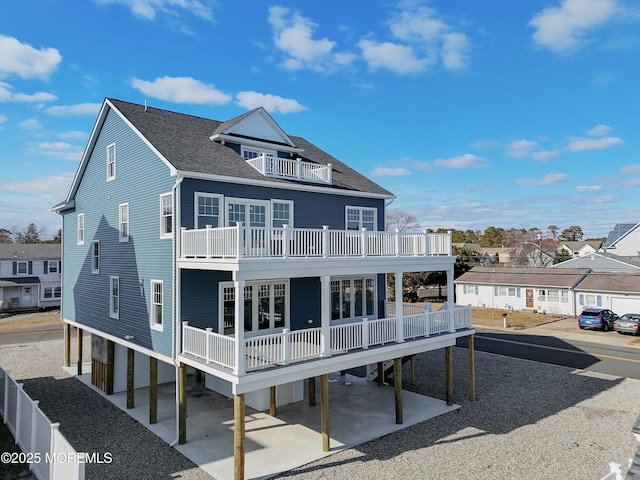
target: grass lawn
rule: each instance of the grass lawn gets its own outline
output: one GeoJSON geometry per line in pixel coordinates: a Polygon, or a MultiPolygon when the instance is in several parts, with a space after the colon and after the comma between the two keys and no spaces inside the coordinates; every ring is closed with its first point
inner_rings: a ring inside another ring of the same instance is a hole
{"type": "Polygon", "coordinates": [[[26,314],[19,314],[14,316],[8,317],[2,321],[0,321],[0,331],[5,330],[10,330],[30,327],[39,326],[62,324],[59,310],[52,310],[48,311],[26,314]]]}
{"type": "Polygon", "coordinates": [[[530,311],[509,311],[501,309],[482,308],[472,307],[472,318],[474,326],[490,327],[503,327],[503,314],[507,313],[507,325],[513,328],[528,328],[566,318],[566,315],[557,315],[534,313],[530,311]]]}

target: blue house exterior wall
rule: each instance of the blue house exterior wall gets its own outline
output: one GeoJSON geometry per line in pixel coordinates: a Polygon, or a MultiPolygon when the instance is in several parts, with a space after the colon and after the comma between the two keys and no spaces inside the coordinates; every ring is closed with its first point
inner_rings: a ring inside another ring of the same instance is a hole
{"type": "Polygon", "coordinates": [[[173,243],[171,239],[160,239],[160,195],[170,193],[175,181],[169,174],[169,169],[118,115],[110,110],[101,129],[74,198],[75,208],[63,212],[64,239],[63,317],[120,338],[133,335],[133,343],[166,355],[171,355],[173,298],[172,271],[172,257],[173,243]],[[163,330],[159,331],[150,328],[150,283],[151,279],[163,281],[163,330]],[[120,276],[120,313],[118,319],[110,318],[110,276],[120,276]],[[128,242],[119,242],[119,205],[123,203],[129,203],[130,235],[128,242]],[[116,141],[116,179],[107,182],[106,167],[106,147],[116,141]],[[96,240],[100,242],[100,274],[92,274],[92,242],[96,240]],[[77,215],[82,213],[85,221],[85,245],[77,245],[77,215]]]}

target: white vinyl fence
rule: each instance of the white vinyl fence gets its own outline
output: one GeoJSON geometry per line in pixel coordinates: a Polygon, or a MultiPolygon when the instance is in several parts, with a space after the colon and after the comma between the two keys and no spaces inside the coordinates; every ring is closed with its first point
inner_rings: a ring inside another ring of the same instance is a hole
{"type": "Polygon", "coordinates": [[[7,460],[24,463],[28,463],[30,468],[39,480],[84,480],[85,463],[82,454],[78,454],[58,430],[59,424],[50,422],[38,406],[39,402],[31,399],[23,389],[23,384],[17,382],[10,376],[9,371],[0,367],[0,413],[6,426],[8,427],[22,451],[21,453],[13,453],[7,460]]]}

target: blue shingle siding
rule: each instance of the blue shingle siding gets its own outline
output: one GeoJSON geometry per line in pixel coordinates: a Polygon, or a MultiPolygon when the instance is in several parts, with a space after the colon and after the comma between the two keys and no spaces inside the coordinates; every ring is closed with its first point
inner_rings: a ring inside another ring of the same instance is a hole
{"type": "Polygon", "coordinates": [[[220,194],[226,197],[245,198],[260,200],[269,200],[274,199],[294,201],[294,227],[299,228],[320,228],[324,225],[328,225],[332,229],[345,229],[345,206],[377,207],[378,219],[378,229],[382,230],[384,226],[384,200],[336,195],[292,190],[199,180],[185,179],[181,186],[181,225],[190,229],[194,228],[194,200],[196,192],[220,194]],[[323,205],[320,210],[317,205],[323,205]]]}
{"type": "Polygon", "coordinates": [[[75,210],[64,212],[64,242],[65,262],[63,314],[65,318],[84,324],[121,338],[132,334],[135,343],[167,355],[171,355],[172,321],[172,240],[160,239],[159,195],[170,192],[175,180],[169,176],[169,169],[112,110],[108,115],[100,132],[75,196],[75,210]],[[149,321],[150,283],[151,279],[163,281],[164,319],[163,331],[151,330],[149,321]],[[110,276],[120,276],[120,319],[109,318],[109,294],[110,276]],[[129,242],[119,242],[119,206],[123,203],[129,203],[129,242]],[[106,167],[106,146],[116,141],[116,179],[107,182],[106,167]],[[91,274],[91,249],[93,240],[100,240],[100,274],[91,274]],[[85,213],[85,243],[81,246],[77,245],[77,213],[85,213]]]}

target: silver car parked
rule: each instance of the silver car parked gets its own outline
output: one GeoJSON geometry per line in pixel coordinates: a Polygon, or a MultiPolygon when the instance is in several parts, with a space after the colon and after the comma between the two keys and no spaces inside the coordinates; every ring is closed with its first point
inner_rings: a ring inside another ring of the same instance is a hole
{"type": "Polygon", "coordinates": [[[626,313],[614,321],[614,330],[621,334],[629,334],[636,335],[640,333],[640,314],[636,313],[626,313]]]}

